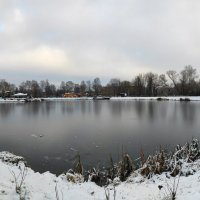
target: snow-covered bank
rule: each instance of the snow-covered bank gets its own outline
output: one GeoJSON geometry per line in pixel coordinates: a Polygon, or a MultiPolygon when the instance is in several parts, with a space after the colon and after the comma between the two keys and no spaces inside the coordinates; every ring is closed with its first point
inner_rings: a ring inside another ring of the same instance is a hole
{"type": "MultiPolygon", "coordinates": [[[[164,97],[160,96],[162,97],[111,97],[110,100],[121,100],[125,101],[130,100],[161,100],[178,101],[185,100],[196,101],[200,101],[200,96],[174,96],[164,97]]],[[[49,98],[42,98],[42,100],[49,101],[74,101],[89,100],[93,100],[93,97],[83,97],[71,98],[55,97],[51,97],[49,98]]],[[[0,103],[24,103],[25,101],[26,100],[9,99],[1,99],[0,97],[0,103]]],[[[32,101],[41,101],[41,98],[36,98],[32,101]]]]}
{"type": "MultiPolygon", "coordinates": [[[[23,159],[7,152],[2,152],[0,155],[0,200],[19,200],[21,195],[21,199],[40,200],[46,200],[44,199],[55,200],[59,199],[62,200],[106,200],[106,194],[110,196],[109,200],[114,200],[114,193],[116,193],[116,200],[120,200],[124,199],[129,200],[166,200],[169,193],[169,189],[173,187],[174,179],[178,184],[178,179],[173,177],[167,178],[165,174],[155,175],[150,179],[144,178],[136,172],[131,175],[126,182],[121,183],[117,180],[114,181],[115,189],[112,183],[106,188],[97,186],[95,183],[90,182],[82,182],[80,177],[79,182],[75,183],[73,182],[74,178],[70,178],[63,174],[58,177],[48,172],[42,174],[35,172],[30,168],[26,168],[26,175],[22,185],[20,194],[16,194],[16,182],[19,186],[21,180],[24,168],[23,159]],[[163,187],[159,190],[158,186],[163,187]],[[14,164],[16,162],[19,164],[14,164]]],[[[191,170],[196,173],[187,177],[181,176],[179,181],[177,193],[177,200],[192,200],[200,199],[200,160],[195,161],[195,162],[183,165],[183,171],[191,170]]]]}
{"type": "Polygon", "coordinates": [[[200,101],[200,96],[168,96],[170,97],[162,96],[164,97],[161,96],[157,97],[112,97],[111,100],[156,100],[160,99],[163,100],[178,101],[188,99],[191,101],[200,101]]]}
{"type": "Polygon", "coordinates": [[[0,97],[0,103],[23,103],[26,101],[22,99],[23,100],[13,99],[1,99],[0,97]]]}
{"type": "MultiPolygon", "coordinates": [[[[160,96],[162,97],[111,97],[110,100],[158,100],[160,98],[161,100],[178,101],[190,99],[188,100],[193,101],[200,101],[200,96],[174,96],[164,97],[160,96]]],[[[45,101],[66,101],[83,100],[93,100],[93,98],[91,97],[82,97],[78,98],[44,98],[45,101]]]]}

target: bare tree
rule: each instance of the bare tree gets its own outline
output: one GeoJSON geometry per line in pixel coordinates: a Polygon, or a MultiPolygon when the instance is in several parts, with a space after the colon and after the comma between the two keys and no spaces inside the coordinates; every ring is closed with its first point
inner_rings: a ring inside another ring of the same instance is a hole
{"type": "Polygon", "coordinates": [[[85,93],[86,89],[86,85],[85,81],[81,81],[80,88],[81,93],[85,93]]]}
{"type": "Polygon", "coordinates": [[[14,84],[8,83],[5,79],[1,79],[0,82],[0,95],[4,97],[9,97],[11,94],[12,92],[13,94],[16,89],[16,86],[14,84]]]}
{"type": "Polygon", "coordinates": [[[66,91],[69,92],[73,92],[74,90],[75,84],[71,81],[67,81],[66,84],[66,91]]]}
{"type": "Polygon", "coordinates": [[[99,95],[101,91],[102,87],[101,83],[100,78],[99,79],[98,77],[94,79],[92,86],[94,90],[95,94],[95,95],[99,95]]]}
{"type": "Polygon", "coordinates": [[[60,85],[60,89],[64,94],[66,91],[66,84],[63,80],[60,85]]]}
{"type": "Polygon", "coordinates": [[[131,94],[132,86],[130,82],[125,80],[120,83],[121,92],[124,93],[125,93],[129,96],[131,94]]]}
{"type": "Polygon", "coordinates": [[[116,78],[112,78],[108,84],[108,86],[110,86],[112,94],[112,96],[117,96],[120,92],[120,79],[116,78]]]}
{"type": "Polygon", "coordinates": [[[41,90],[39,85],[37,81],[33,80],[31,82],[31,93],[33,97],[40,97],[41,95],[41,90]]]}
{"type": "Polygon", "coordinates": [[[92,89],[92,85],[90,80],[89,80],[87,81],[86,82],[86,90],[88,93],[90,97],[91,95],[92,89]]]}
{"type": "Polygon", "coordinates": [[[144,82],[144,76],[142,74],[138,74],[140,75],[136,76],[133,82],[133,84],[135,88],[135,94],[136,96],[140,96],[144,95],[145,85],[144,84],[145,80],[144,82]]]}
{"type": "Polygon", "coordinates": [[[44,93],[45,92],[46,82],[45,80],[41,80],[39,84],[42,92],[44,93]]]}
{"type": "Polygon", "coordinates": [[[174,88],[175,88],[177,92],[179,92],[178,83],[177,85],[177,80],[178,76],[179,76],[177,72],[173,70],[170,70],[166,72],[166,73],[170,79],[173,83],[174,84],[174,88]]]}
{"type": "Polygon", "coordinates": [[[160,76],[159,74],[158,82],[159,86],[163,87],[168,86],[167,81],[165,74],[161,74],[160,76]]]}
{"type": "Polygon", "coordinates": [[[186,95],[191,95],[193,92],[194,86],[196,85],[196,81],[195,80],[198,76],[197,77],[197,72],[195,68],[194,68],[190,65],[186,66],[185,67],[180,73],[180,79],[179,77],[181,88],[181,94],[186,95]]]}
{"type": "Polygon", "coordinates": [[[159,74],[158,81],[157,95],[167,96],[169,92],[169,87],[167,83],[167,80],[165,74],[161,74],[160,76],[159,74]]]}
{"type": "Polygon", "coordinates": [[[146,88],[146,94],[149,96],[155,96],[157,95],[157,91],[156,91],[158,84],[158,75],[151,72],[145,74],[146,88]]]}
{"type": "Polygon", "coordinates": [[[80,85],[78,84],[74,84],[74,93],[79,94],[81,90],[80,87],[80,85]]]}

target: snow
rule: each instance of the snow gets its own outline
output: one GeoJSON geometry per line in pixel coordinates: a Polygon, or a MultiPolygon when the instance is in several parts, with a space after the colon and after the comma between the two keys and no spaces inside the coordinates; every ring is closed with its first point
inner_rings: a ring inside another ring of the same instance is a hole
{"type": "Polygon", "coordinates": [[[13,95],[14,97],[19,96],[27,96],[29,94],[25,93],[17,93],[13,95]]]}
{"type": "Polygon", "coordinates": [[[192,101],[200,101],[200,96],[168,96],[170,97],[163,96],[160,96],[156,97],[112,97],[111,100],[158,100],[156,99],[161,98],[165,100],[176,101],[180,101],[181,97],[183,99],[190,99],[192,101]]]}
{"type": "MultiPolygon", "coordinates": [[[[190,99],[190,101],[200,101],[200,96],[168,96],[170,97],[163,96],[165,97],[159,96],[161,97],[111,97],[110,99],[111,101],[122,100],[157,100],[158,98],[162,98],[163,100],[176,101],[180,101],[181,97],[183,99],[190,99]]],[[[48,101],[72,101],[89,100],[93,100],[93,98],[91,97],[87,97],[69,98],[62,98],[64,97],[59,98],[55,97],[50,97],[52,98],[42,98],[43,100],[48,101]]],[[[24,100],[10,99],[4,99],[0,98],[0,103],[12,103],[21,102],[25,102],[24,100]]],[[[40,97],[38,100],[41,100],[40,97]]],[[[37,98],[35,99],[36,101],[37,99],[37,98]]]]}
{"type": "MultiPolygon", "coordinates": [[[[15,188],[15,183],[13,173],[16,177],[18,176],[17,182],[19,183],[21,179],[20,170],[22,173],[24,165],[22,157],[16,156],[7,152],[0,152],[0,200],[17,200],[21,199],[40,200],[58,200],[105,200],[106,198],[105,192],[110,196],[110,200],[114,200],[114,194],[116,191],[116,200],[123,200],[121,199],[130,200],[167,200],[169,193],[168,189],[173,187],[173,182],[178,183],[178,178],[169,177],[167,179],[166,174],[156,175],[149,179],[147,179],[138,174],[137,171],[132,174],[127,180],[128,181],[122,183],[116,179],[108,187],[100,187],[89,181],[84,183],[81,175],[63,174],[57,177],[49,172],[46,172],[42,174],[35,172],[31,169],[27,167],[27,174],[21,188],[21,195],[16,193],[15,188]],[[16,158],[19,163],[17,164],[11,164],[16,158]],[[159,185],[163,186],[162,190],[157,189],[159,185]],[[21,166],[21,171],[19,167],[19,166],[21,166]]],[[[187,177],[181,176],[179,181],[177,193],[177,200],[193,200],[200,199],[200,159],[195,162],[183,165],[183,171],[196,170],[195,174],[187,177]]]]}
{"type": "Polygon", "coordinates": [[[17,99],[0,99],[0,103],[23,103],[26,101],[22,99],[21,100],[17,99]]]}
{"type": "MultiPolygon", "coordinates": [[[[139,100],[157,100],[159,98],[166,99],[164,100],[176,101],[180,101],[181,97],[183,99],[190,99],[192,101],[200,101],[200,96],[168,96],[170,97],[162,96],[164,97],[161,96],[157,97],[111,97],[110,100],[139,100]]],[[[93,100],[93,98],[91,97],[82,97],[78,98],[44,98],[45,101],[65,101],[82,100],[93,100]]]]}

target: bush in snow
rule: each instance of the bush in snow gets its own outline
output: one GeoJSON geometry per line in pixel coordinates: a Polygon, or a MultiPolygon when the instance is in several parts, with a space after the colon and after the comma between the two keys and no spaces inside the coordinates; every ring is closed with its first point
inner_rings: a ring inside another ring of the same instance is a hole
{"type": "Polygon", "coordinates": [[[72,172],[71,173],[70,171],[66,173],[66,177],[69,182],[77,183],[81,183],[84,182],[84,177],[80,174],[79,174],[72,172]]]}
{"type": "Polygon", "coordinates": [[[79,152],[76,157],[76,161],[75,159],[73,170],[75,173],[83,175],[83,166],[81,162],[80,156],[79,152]]]}
{"type": "Polygon", "coordinates": [[[193,139],[189,145],[187,142],[184,146],[178,145],[176,147],[174,152],[168,153],[163,150],[162,150],[158,153],[157,153],[153,156],[149,156],[146,161],[143,165],[139,170],[142,175],[146,177],[150,177],[154,174],[160,174],[163,172],[170,172],[171,177],[172,176],[176,176],[180,172],[182,168],[182,164],[186,162],[193,162],[197,159],[200,158],[200,152],[197,139],[193,139]]]}
{"type": "Polygon", "coordinates": [[[146,177],[150,177],[149,178],[154,174],[161,174],[162,172],[167,170],[168,166],[167,167],[168,161],[167,163],[166,157],[167,157],[165,152],[163,151],[165,150],[162,150],[158,153],[157,153],[153,156],[150,155],[147,159],[146,161],[140,170],[139,170],[142,175],[146,177]]]}
{"type": "Polygon", "coordinates": [[[125,153],[127,154],[123,154],[122,157],[121,161],[119,163],[119,176],[121,181],[125,181],[128,176],[133,172],[135,168],[133,164],[133,162],[130,156],[128,155],[130,154],[125,153]]]}
{"type": "Polygon", "coordinates": [[[93,168],[92,170],[89,170],[88,175],[88,180],[92,181],[90,182],[95,182],[97,185],[102,186],[107,185],[109,184],[109,180],[108,175],[106,171],[101,171],[97,169],[93,168]]]}
{"type": "Polygon", "coordinates": [[[194,161],[199,158],[200,158],[200,154],[199,145],[198,147],[199,143],[197,139],[193,139],[190,145],[189,152],[189,161],[194,161]]]}

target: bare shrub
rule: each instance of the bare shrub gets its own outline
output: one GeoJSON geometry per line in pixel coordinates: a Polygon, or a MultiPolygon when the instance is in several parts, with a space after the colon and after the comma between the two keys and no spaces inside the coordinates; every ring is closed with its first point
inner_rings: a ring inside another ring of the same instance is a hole
{"type": "Polygon", "coordinates": [[[173,178],[173,181],[170,185],[169,181],[166,181],[166,187],[163,200],[175,200],[177,196],[177,192],[179,184],[180,178],[180,174],[181,174],[180,172],[178,176],[173,178]]]}
{"type": "Polygon", "coordinates": [[[108,172],[108,177],[109,179],[114,180],[114,179],[118,174],[118,168],[117,164],[114,164],[111,154],[110,156],[110,165],[107,170],[108,172]]]}
{"type": "Polygon", "coordinates": [[[175,152],[172,152],[168,153],[161,148],[160,151],[153,156],[150,155],[139,171],[144,176],[149,178],[154,174],[160,174],[164,172],[170,172],[170,175],[174,177],[178,175],[181,171],[182,165],[185,162],[193,162],[197,159],[200,158],[200,152],[197,139],[192,139],[191,144],[186,143],[185,145],[181,146],[182,145],[177,145],[174,151],[175,152]]]}
{"type": "Polygon", "coordinates": [[[135,168],[134,167],[133,162],[130,156],[128,155],[130,154],[125,153],[127,154],[123,154],[122,157],[121,161],[119,163],[119,176],[121,181],[125,181],[127,177],[132,173],[130,172],[133,172],[135,168]]]}
{"type": "Polygon", "coordinates": [[[27,173],[27,168],[23,163],[23,166],[19,165],[19,169],[20,171],[18,175],[16,175],[16,173],[12,170],[9,169],[10,172],[14,179],[16,193],[20,194],[21,193],[21,189],[26,177],[27,173]]]}
{"type": "Polygon", "coordinates": [[[93,169],[88,172],[89,176],[89,180],[96,183],[97,185],[101,186],[108,185],[109,181],[108,180],[108,175],[106,171],[102,171],[98,169],[93,168],[93,169]]]}
{"type": "Polygon", "coordinates": [[[166,154],[163,149],[160,149],[160,152],[155,154],[154,156],[149,156],[146,161],[143,165],[143,166],[140,171],[143,176],[150,177],[154,174],[160,174],[167,169],[167,163],[169,162],[166,162],[166,154]]]}

